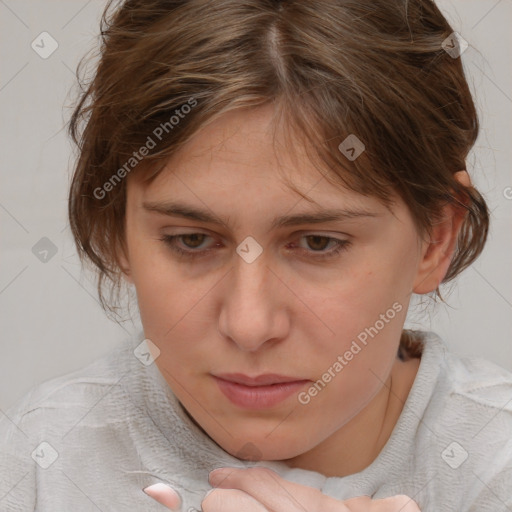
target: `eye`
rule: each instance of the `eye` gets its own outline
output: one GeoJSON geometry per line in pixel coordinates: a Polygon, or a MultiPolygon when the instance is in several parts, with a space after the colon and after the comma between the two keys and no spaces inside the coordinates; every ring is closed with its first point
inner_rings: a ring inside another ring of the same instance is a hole
{"type": "Polygon", "coordinates": [[[308,256],[317,259],[325,259],[334,257],[349,247],[351,243],[350,241],[343,239],[339,239],[319,234],[310,234],[300,237],[306,241],[308,246],[314,250],[305,250],[301,248],[308,256]],[[324,250],[330,243],[333,248],[330,251],[324,251],[324,250]]]}
{"type": "MultiPolygon", "coordinates": [[[[196,232],[177,235],[165,235],[159,239],[166,244],[169,248],[179,256],[190,259],[204,257],[214,249],[210,248],[199,250],[206,239],[211,237],[203,233],[196,232]],[[179,245],[180,240],[185,247],[179,245]]],[[[309,247],[314,247],[310,250],[299,247],[300,252],[310,258],[318,260],[330,258],[334,257],[349,247],[351,242],[347,240],[330,237],[318,234],[310,234],[299,238],[306,240],[309,247]],[[326,252],[324,249],[331,244],[332,248],[326,252]]]]}
{"type": "Polygon", "coordinates": [[[188,258],[202,257],[212,249],[202,250],[203,251],[192,250],[198,248],[204,240],[204,238],[211,238],[203,233],[185,233],[187,234],[173,235],[164,235],[160,240],[170,247],[174,252],[181,256],[188,258]],[[188,249],[184,249],[177,244],[178,240],[182,240],[188,249]]]}

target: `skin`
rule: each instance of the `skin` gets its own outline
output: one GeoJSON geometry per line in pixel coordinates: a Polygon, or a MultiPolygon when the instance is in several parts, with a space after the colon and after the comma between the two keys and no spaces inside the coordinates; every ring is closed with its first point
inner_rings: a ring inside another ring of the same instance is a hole
{"type": "MultiPolygon", "coordinates": [[[[145,336],[158,346],[161,355],[154,362],[194,421],[224,450],[235,456],[249,441],[256,447],[259,459],[284,461],[290,466],[317,471],[327,476],[343,476],[363,470],[374,460],[390,436],[417,373],[419,359],[402,362],[396,355],[411,293],[423,294],[435,290],[447,272],[463,216],[447,205],[444,220],[434,226],[431,239],[421,239],[405,204],[396,196],[392,212],[374,197],[363,196],[326,180],[308,160],[299,144],[291,149],[282,140],[273,148],[270,105],[251,110],[230,112],[205,127],[171,158],[158,178],[147,186],[136,174],[127,177],[126,244],[119,251],[119,260],[126,279],[135,286],[145,336]],[[303,406],[294,395],[269,410],[252,411],[237,408],[220,391],[210,373],[240,372],[246,374],[277,373],[317,381],[351,345],[360,333],[380,319],[396,303],[402,307],[379,331],[309,403],[303,406]],[[278,216],[317,211],[327,208],[365,209],[375,215],[270,229],[271,221],[278,216]],[[224,219],[221,225],[144,210],[143,203],[173,200],[206,210],[224,219]],[[183,237],[174,243],[189,252],[211,251],[196,259],[181,257],[160,239],[164,235],[181,235],[200,232],[205,237],[183,237]],[[264,250],[250,265],[235,250],[248,235],[254,238],[264,250]],[[321,261],[314,255],[331,253],[335,245],[331,238],[350,241],[346,250],[321,261]],[[283,170],[311,201],[301,198],[282,181],[283,170]]],[[[218,501],[206,511],[225,510],[218,501]]],[[[233,483],[248,491],[243,477],[233,483]]],[[[467,184],[467,173],[460,171],[458,178],[467,184]]],[[[316,496],[315,490],[300,485],[316,496]]]]}
{"type": "MultiPolygon", "coordinates": [[[[268,511],[285,512],[354,512],[420,512],[416,502],[406,495],[399,495],[382,499],[372,500],[368,495],[341,501],[324,495],[317,489],[287,481],[270,469],[259,467],[245,469],[233,468],[224,468],[210,472],[209,481],[213,488],[201,503],[201,511],[206,512],[238,512],[242,510],[252,512],[264,512],[268,511]]],[[[143,490],[161,504],[172,510],[179,510],[182,501],[173,489],[160,482],[143,490]]]]}

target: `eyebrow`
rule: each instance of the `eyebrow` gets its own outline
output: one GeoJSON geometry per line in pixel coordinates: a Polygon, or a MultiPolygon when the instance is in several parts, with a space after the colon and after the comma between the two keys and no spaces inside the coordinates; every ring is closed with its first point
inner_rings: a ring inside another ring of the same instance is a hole
{"type": "MultiPolygon", "coordinates": [[[[274,229],[281,227],[305,224],[316,224],[333,221],[338,221],[362,217],[379,217],[377,213],[365,210],[343,209],[326,209],[316,212],[301,213],[292,215],[286,215],[275,218],[272,223],[271,228],[274,229]]],[[[198,208],[179,202],[143,202],[142,206],[145,210],[168,216],[179,217],[214,224],[226,226],[226,222],[216,215],[207,210],[198,208]]]]}

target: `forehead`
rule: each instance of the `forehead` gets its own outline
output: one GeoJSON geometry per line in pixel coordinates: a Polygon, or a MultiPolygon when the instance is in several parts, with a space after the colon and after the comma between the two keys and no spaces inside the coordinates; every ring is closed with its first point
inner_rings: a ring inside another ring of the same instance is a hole
{"type": "Polygon", "coordinates": [[[360,209],[369,208],[383,213],[387,208],[377,198],[360,194],[343,186],[340,182],[336,183],[319,162],[311,159],[312,154],[301,140],[292,133],[281,130],[275,121],[273,108],[266,106],[255,109],[240,109],[226,113],[204,126],[176,153],[168,160],[159,175],[148,186],[141,180],[129,178],[129,196],[139,204],[147,200],[160,201],[188,198],[195,204],[231,206],[252,207],[256,212],[264,203],[265,209],[282,210],[298,202],[312,209],[333,208],[360,209]]]}

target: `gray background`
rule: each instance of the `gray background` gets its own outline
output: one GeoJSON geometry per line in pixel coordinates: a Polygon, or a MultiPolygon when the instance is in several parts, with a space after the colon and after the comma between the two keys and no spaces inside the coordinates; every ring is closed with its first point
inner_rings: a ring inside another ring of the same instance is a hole
{"type": "MultiPolygon", "coordinates": [[[[70,234],[66,213],[67,192],[73,160],[72,147],[63,128],[70,115],[70,106],[74,96],[74,72],[79,59],[95,44],[104,1],[49,0],[45,1],[0,0],[0,58],[1,158],[0,218],[1,224],[0,311],[2,326],[0,369],[0,409],[5,410],[36,384],[84,366],[141,329],[138,319],[121,327],[107,319],[99,305],[91,274],[82,272],[70,234]],[[58,49],[44,60],[30,46],[44,30],[58,42],[58,49]],[[56,252],[45,264],[35,256],[32,249],[45,236],[55,247],[56,252]]],[[[406,326],[433,329],[445,338],[454,351],[461,354],[482,356],[512,371],[512,220],[511,125],[512,95],[510,62],[512,5],[510,0],[445,0],[437,2],[454,27],[471,45],[462,56],[476,100],[482,124],[481,135],[468,161],[468,168],[473,180],[487,199],[492,211],[491,235],[485,251],[478,261],[461,275],[447,296],[449,305],[433,306],[428,299],[411,309],[406,326]]]]}

